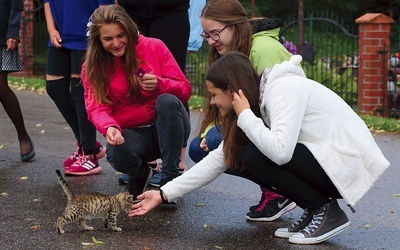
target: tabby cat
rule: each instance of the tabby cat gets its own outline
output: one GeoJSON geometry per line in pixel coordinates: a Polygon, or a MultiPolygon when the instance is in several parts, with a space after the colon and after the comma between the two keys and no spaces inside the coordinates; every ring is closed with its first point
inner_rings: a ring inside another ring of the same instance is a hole
{"type": "Polygon", "coordinates": [[[57,222],[57,229],[59,234],[63,234],[64,230],[62,228],[63,224],[78,220],[80,226],[86,230],[94,230],[94,228],[87,225],[86,226],[85,219],[103,218],[104,222],[105,228],[111,227],[115,231],[121,231],[122,229],[117,226],[117,216],[122,210],[127,211],[129,210],[134,202],[133,196],[126,192],[122,192],[115,195],[108,195],[94,192],[80,195],[75,195],[62,176],[60,171],[56,169],[58,180],[64,191],[68,197],[68,201],[67,206],[62,216],[59,216],[57,222]]]}

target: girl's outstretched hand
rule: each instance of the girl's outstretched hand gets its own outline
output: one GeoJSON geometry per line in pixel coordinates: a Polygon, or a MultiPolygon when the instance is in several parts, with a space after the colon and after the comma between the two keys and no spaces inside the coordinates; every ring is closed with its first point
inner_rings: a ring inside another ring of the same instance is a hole
{"type": "Polygon", "coordinates": [[[233,99],[232,103],[233,107],[238,117],[242,111],[246,109],[250,109],[250,105],[242,90],[240,88],[237,94],[235,91],[233,94],[233,99]]]}
{"type": "Polygon", "coordinates": [[[147,191],[137,197],[137,199],[141,201],[140,202],[136,204],[132,205],[131,210],[126,213],[130,217],[136,216],[140,216],[144,215],[162,203],[162,198],[161,200],[160,192],[155,190],[150,190],[152,191],[147,191]]]}

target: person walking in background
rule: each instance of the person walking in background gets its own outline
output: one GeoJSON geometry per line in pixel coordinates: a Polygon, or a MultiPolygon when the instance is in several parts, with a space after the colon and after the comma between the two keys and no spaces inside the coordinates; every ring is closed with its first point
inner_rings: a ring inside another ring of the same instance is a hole
{"type": "Polygon", "coordinates": [[[8,73],[22,71],[22,67],[18,51],[18,46],[20,37],[19,35],[21,20],[21,15],[24,9],[24,5],[22,0],[0,0],[0,64],[0,101],[2,104],[4,109],[14,125],[17,132],[19,143],[20,141],[20,157],[23,162],[27,162],[34,158],[35,154],[34,145],[29,135],[26,130],[20,104],[15,94],[8,84],[8,73]]]}
{"type": "Polygon", "coordinates": [[[172,202],[214,180],[226,170],[240,171],[263,186],[291,199],[304,209],[303,216],[288,228],[278,228],[275,232],[276,237],[288,239],[291,244],[315,244],[320,243],[349,228],[351,224],[346,214],[340,207],[337,200],[343,198],[351,209],[367,192],[390,165],[376,143],[369,129],[362,120],[347,103],[331,90],[319,83],[308,79],[300,66],[301,55],[294,55],[291,59],[262,72],[261,80],[247,56],[237,52],[230,52],[215,61],[209,68],[206,74],[206,86],[212,97],[211,102],[220,113],[224,130],[223,141],[219,147],[181,176],[166,184],[159,190],[147,191],[137,197],[141,202],[133,205],[128,216],[140,216],[147,213],[163,202],[172,202]]]}
{"type": "Polygon", "coordinates": [[[190,32],[187,50],[188,50],[189,54],[191,52],[197,52],[202,45],[204,40],[200,35],[202,31],[202,29],[200,21],[200,16],[203,9],[206,3],[206,0],[190,0],[190,6],[188,12],[189,14],[190,32]]]}
{"type": "Polygon", "coordinates": [[[127,186],[127,190],[135,197],[143,192],[152,174],[147,163],[161,157],[163,172],[160,187],[180,175],[179,166],[181,150],[185,145],[190,133],[190,120],[183,103],[188,101],[191,94],[191,87],[188,80],[179,67],[171,53],[161,40],[154,38],[148,38],[140,34],[137,26],[122,7],[117,4],[96,9],[91,18],[91,22],[86,59],[82,67],[82,79],[85,91],[85,102],[89,120],[93,122],[98,131],[107,138],[107,159],[113,168],[129,177],[127,186]]]}
{"type": "Polygon", "coordinates": [[[87,28],[89,18],[95,9],[101,5],[114,4],[115,0],[87,0],[83,1],[77,0],[45,0],[45,12],[48,34],[49,32],[49,43],[47,56],[46,77],[46,91],[53,101],[72,130],[75,136],[77,148],[75,152],[62,163],[66,174],[69,175],[88,175],[100,173],[102,169],[99,163],[99,159],[104,157],[106,150],[96,138],[96,130],[92,123],[88,120],[84,102],[83,92],[84,92],[80,76],[81,66],[83,62],[87,46],[87,28]]]}
{"type": "MultiPolygon", "coordinates": [[[[140,33],[147,37],[153,37],[162,40],[171,52],[180,67],[181,71],[185,73],[188,42],[190,31],[190,27],[188,11],[189,7],[189,0],[118,0],[118,4],[123,7],[138,26],[140,33]]],[[[159,187],[162,176],[162,167],[159,172],[157,168],[154,175],[150,181],[150,185],[157,187],[159,187]]],[[[186,151],[186,147],[182,149],[181,156],[181,161],[179,165],[180,171],[182,174],[187,168],[184,163],[186,151]]],[[[119,183],[126,183],[128,177],[124,175],[119,178],[119,183]]],[[[188,102],[184,102],[185,107],[189,115],[190,113],[188,102]]],[[[149,165],[158,165],[154,162],[150,162],[149,165]]]]}
{"type": "MultiPolygon", "coordinates": [[[[271,68],[276,64],[290,59],[291,55],[283,46],[279,41],[279,31],[282,24],[278,19],[259,18],[249,21],[245,10],[238,0],[209,0],[201,14],[201,23],[203,30],[202,37],[209,43],[210,47],[208,58],[208,65],[210,65],[216,60],[228,52],[233,51],[237,51],[243,53],[248,56],[259,74],[263,68],[271,68]]],[[[210,98],[209,94],[205,92],[206,96],[205,111],[200,130],[200,135],[192,140],[189,147],[189,155],[193,161],[198,162],[211,151],[218,147],[222,139],[223,129],[220,124],[215,124],[214,117],[218,116],[218,110],[211,107],[210,98]]],[[[272,221],[277,219],[287,212],[295,208],[297,204],[272,191],[261,186],[262,193],[258,204],[251,206],[246,216],[247,219],[253,221],[272,221]]],[[[239,173],[228,170],[227,173],[236,175],[239,173]]]]}

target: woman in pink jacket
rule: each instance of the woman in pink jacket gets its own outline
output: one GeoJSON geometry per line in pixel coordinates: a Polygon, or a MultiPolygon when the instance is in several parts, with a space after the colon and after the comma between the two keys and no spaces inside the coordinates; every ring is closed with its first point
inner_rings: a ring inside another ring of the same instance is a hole
{"type": "Polygon", "coordinates": [[[145,189],[152,172],[146,162],[162,158],[163,170],[162,185],[178,176],[181,151],[188,138],[190,131],[190,120],[182,102],[187,102],[191,94],[191,87],[187,79],[170,52],[161,40],[145,37],[139,34],[137,26],[121,6],[114,5],[97,8],[92,15],[86,60],[82,68],[82,79],[85,89],[85,102],[89,120],[94,124],[98,131],[107,138],[107,159],[113,168],[118,171],[129,175],[127,190],[136,197],[145,189]]]}

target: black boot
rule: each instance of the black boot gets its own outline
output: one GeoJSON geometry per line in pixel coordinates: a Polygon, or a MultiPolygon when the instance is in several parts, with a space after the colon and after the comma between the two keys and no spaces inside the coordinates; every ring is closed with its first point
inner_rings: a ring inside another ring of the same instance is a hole
{"type": "Polygon", "coordinates": [[[129,176],[128,181],[126,188],[126,192],[127,190],[134,198],[136,200],[138,195],[142,194],[145,190],[152,176],[152,172],[148,166],[146,164],[143,169],[143,174],[135,179],[133,176],[129,176]]]}

